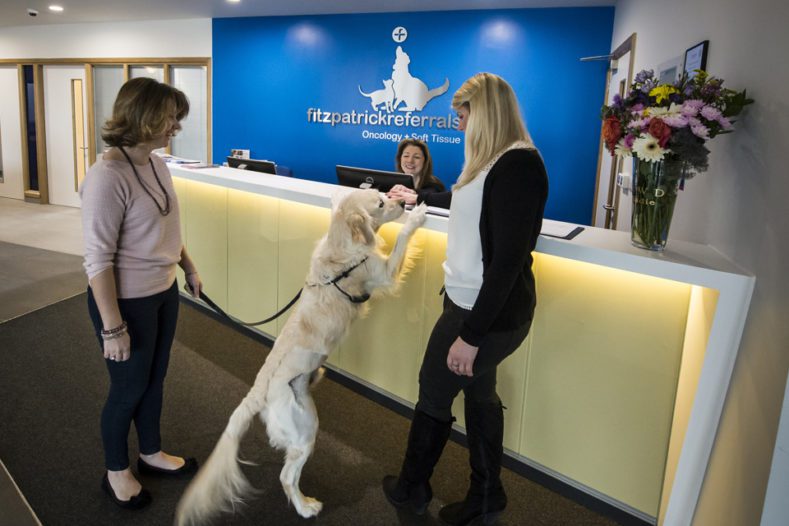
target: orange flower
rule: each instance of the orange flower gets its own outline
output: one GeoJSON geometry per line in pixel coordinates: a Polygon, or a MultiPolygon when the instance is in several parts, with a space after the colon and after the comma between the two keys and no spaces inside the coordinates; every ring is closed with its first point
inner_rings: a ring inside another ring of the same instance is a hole
{"type": "Polygon", "coordinates": [[[613,156],[616,145],[622,136],[622,125],[617,117],[612,116],[605,119],[603,123],[602,134],[607,148],[613,156]]]}

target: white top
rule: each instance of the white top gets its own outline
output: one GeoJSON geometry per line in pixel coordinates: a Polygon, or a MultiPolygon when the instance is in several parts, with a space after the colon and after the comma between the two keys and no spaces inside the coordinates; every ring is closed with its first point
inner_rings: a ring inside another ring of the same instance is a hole
{"type": "MultiPolygon", "coordinates": [[[[118,298],[136,298],[149,296],[167,290],[174,281],[182,247],[178,203],[167,165],[156,155],[152,155],[156,172],[169,197],[171,212],[162,217],[156,204],[140,185],[128,161],[98,160],[88,171],[80,189],[85,254],[84,265],[89,280],[109,268],[114,267],[118,298]]],[[[163,209],[166,201],[149,165],[136,166],[140,178],[163,209]]]]}
{"type": "Polygon", "coordinates": [[[459,189],[453,191],[447,230],[447,239],[446,260],[443,264],[446,292],[452,302],[461,307],[470,310],[476,301],[483,279],[483,267],[481,239],[479,229],[483,190],[488,170],[484,170],[472,181],[459,189]]]}
{"type": "Polygon", "coordinates": [[[510,150],[528,148],[528,144],[519,140],[498,153],[479,173],[471,182],[453,191],[447,234],[446,260],[443,264],[446,292],[452,302],[461,307],[469,310],[473,308],[483,281],[483,265],[481,239],[479,229],[484,186],[487,175],[502,155],[510,150]]]}

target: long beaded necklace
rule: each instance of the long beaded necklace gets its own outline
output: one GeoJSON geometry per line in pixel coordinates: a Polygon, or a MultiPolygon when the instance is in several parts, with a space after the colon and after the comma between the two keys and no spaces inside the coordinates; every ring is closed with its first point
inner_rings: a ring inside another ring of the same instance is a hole
{"type": "Polygon", "coordinates": [[[132,168],[134,174],[140,184],[144,190],[154,202],[156,204],[157,208],[162,216],[166,216],[171,212],[169,195],[160,180],[154,166],[152,159],[149,156],[149,162],[155,179],[164,196],[165,202],[164,208],[161,207],[156,199],[148,188],[143,182],[135,166],[130,157],[122,146],[118,146],[119,149],[123,154],[132,168]]]}

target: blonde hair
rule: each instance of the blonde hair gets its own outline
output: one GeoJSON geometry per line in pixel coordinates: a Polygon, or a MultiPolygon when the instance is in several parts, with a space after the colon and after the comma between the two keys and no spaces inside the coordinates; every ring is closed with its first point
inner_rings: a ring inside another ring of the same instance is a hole
{"type": "Polygon", "coordinates": [[[180,122],[189,113],[189,101],[183,92],[173,87],[150,78],[141,77],[128,80],[120,89],[114,103],[112,117],[102,126],[102,138],[108,146],[133,146],[164,135],[171,124],[169,119],[173,116],[180,122]]]}
{"type": "Polygon", "coordinates": [[[465,160],[463,170],[453,189],[461,188],[475,179],[482,169],[504,150],[517,141],[525,142],[529,148],[535,148],[521,116],[516,96],[510,85],[499,76],[489,73],[478,73],[464,82],[453,96],[452,107],[457,110],[465,106],[469,111],[465,132],[465,160]]]}

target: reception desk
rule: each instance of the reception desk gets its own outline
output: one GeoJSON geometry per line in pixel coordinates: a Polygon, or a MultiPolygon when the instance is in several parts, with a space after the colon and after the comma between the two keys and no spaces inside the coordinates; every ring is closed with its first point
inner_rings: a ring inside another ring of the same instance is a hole
{"type": "MultiPolygon", "coordinates": [[[[691,524],[753,291],[754,279],[710,247],[670,240],[665,253],[653,253],[632,247],[627,233],[588,228],[571,241],[540,236],[534,259],[538,304],[529,338],[499,369],[498,391],[505,405],[505,449],[515,458],[648,521],[676,525],[691,524]]],[[[315,242],[326,232],[330,217],[330,199],[338,186],[226,168],[189,169],[171,166],[179,199],[184,240],[201,273],[206,292],[227,312],[241,320],[262,319],[285,305],[301,288],[315,242]]],[[[417,373],[430,331],[441,310],[442,261],[445,255],[447,218],[430,216],[412,240],[420,255],[397,296],[373,301],[369,316],[355,322],[347,340],[330,356],[329,365],[339,372],[411,406],[417,398],[417,373]]],[[[288,315],[259,328],[275,338],[288,315]]],[[[401,226],[397,223],[383,226],[381,235],[390,245],[401,226]]],[[[462,396],[453,412],[463,426],[462,396]]]]}

